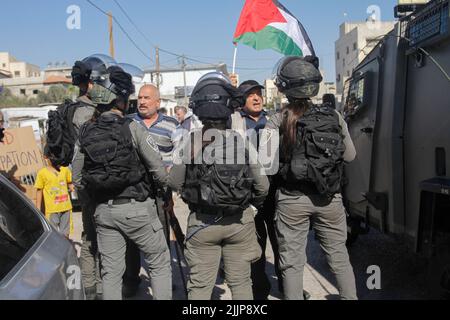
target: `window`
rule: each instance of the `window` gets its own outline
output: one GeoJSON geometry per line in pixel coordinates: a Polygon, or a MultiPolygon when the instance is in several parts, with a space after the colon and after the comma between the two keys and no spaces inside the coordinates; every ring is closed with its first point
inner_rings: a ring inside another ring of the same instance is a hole
{"type": "Polygon", "coordinates": [[[340,60],[340,52],[337,52],[337,60],[340,60]]]}
{"type": "Polygon", "coordinates": [[[6,64],[4,62],[2,65],[3,68],[6,68],[6,64]]]}
{"type": "Polygon", "coordinates": [[[357,49],[357,45],[356,41],[353,45],[353,50],[356,51],[357,49]]]}
{"type": "Polygon", "coordinates": [[[366,81],[367,75],[362,75],[364,76],[352,80],[350,86],[349,95],[346,99],[344,110],[345,114],[351,115],[355,113],[362,107],[367,103],[370,98],[366,89],[366,81]]]}
{"type": "Polygon", "coordinates": [[[26,89],[20,89],[20,94],[25,95],[26,95],[26,89]]]}
{"type": "Polygon", "coordinates": [[[44,227],[39,217],[39,213],[31,208],[18,192],[9,187],[0,179],[0,281],[15,267],[36,242],[44,232],[44,227]]]}
{"type": "Polygon", "coordinates": [[[341,80],[341,76],[339,73],[337,76],[337,82],[340,82],[341,80]]]}
{"type": "Polygon", "coordinates": [[[347,55],[350,53],[350,50],[348,46],[347,45],[346,51],[347,55]]]}
{"type": "Polygon", "coordinates": [[[345,59],[344,57],[343,59],[343,66],[345,67],[346,66],[345,59]]]}
{"type": "Polygon", "coordinates": [[[347,71],[347,77],[350,77],[350,71],[347,71]]]}
{"type": "Polygon", "coordinates": [[[15,77],[20,77],[21,75],[20,71],[15,71],[14,74],[15,77]]]}
{"type": "Polygon", "coordinates": [[[33,95],[35,95],[39,94],[39,90],[33,90],[33,95]]]}

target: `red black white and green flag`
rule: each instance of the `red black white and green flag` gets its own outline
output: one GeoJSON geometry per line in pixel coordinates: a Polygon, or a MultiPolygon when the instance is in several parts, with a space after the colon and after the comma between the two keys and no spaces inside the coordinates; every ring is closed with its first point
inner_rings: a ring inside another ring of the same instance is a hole
{"type": "Polygon", "coordinates": [[[234,43],[242,43],[250,46],[257,50],[269,49],[273,49],[285,55],[304,56],[311,55],[315,56],[315,52],[311,41],[305,29],[295,16],[291,13],[277,0],[246,0],[234,37],[234,43]]]}

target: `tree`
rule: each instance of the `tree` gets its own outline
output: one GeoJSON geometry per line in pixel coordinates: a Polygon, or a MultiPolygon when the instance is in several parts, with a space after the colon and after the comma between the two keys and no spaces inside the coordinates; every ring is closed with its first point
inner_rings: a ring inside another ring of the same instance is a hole
{"type": "Polygon", "coordinates": [[[50,102],[48,100],[47,94],[44,92],[39,92],[36,99],[37,99],[37,104],[41,104],[50,102]]]}
{"type": "Polygon", "coordinates": [[[67,99],[72,99],[76,97],[78,91],[76,87],[73,86],[56,85],[49,87],[48,93],[43,92],[39,92],[36,96],[30,98],[24,97],[18,97],[14,96],[8,88],[4,88],[0,93],[0,107],[22,107],[35,105],[52,103],[53,104],[61,104],[67,99]]]}
{"type": "Polygon", "coordinates": [[[25,98],[18,97],[14,96],[8,88],[4,88],[0,93],[0,107],[19,107],[26,106],[28,103],[27,99],[25,98]]]}
{"type": "Polygon", "coordinates": [[[65,99],[70,98],[68,90],[66,87],[59,85],[57,86],[51,86],[47,94],[48,102],[51,103],[63,103],[65,99]]]}

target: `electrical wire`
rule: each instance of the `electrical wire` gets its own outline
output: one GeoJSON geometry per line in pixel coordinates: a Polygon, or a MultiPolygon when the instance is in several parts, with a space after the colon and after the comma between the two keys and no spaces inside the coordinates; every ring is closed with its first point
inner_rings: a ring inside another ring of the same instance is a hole
{"type": "MultiPolygon", "coordinates": [[[[118,0],[114,0],[114,2],[125,16],[128,20],[139,33],[151,46],[155,48],[159,48],[159,51],[175,57],[178,59],[181,59],[197,63],[204,65],[211,65],[211,63],[196,58],[204,59],[219,60],[230,62],[230,59],[225,59],[212,57],[190,56],[192,55],[179,54],[175,52],[156,46],[147,36],[136,24],[128,13],[118,0]]],[[[125,29],[115,16],[113,16],[113,19],[125,35],[136,48],[145,57],[153,63],[155,63],[154,59],[145,53],[145,51],[140,48],[136,42],[125,29]]],[[[260,72],[272,70],[272,67],[262,68],[258,68],[236,67],[236,70],[245,71],[256,71],[260,72]]],[[[105,15],[109,17],[109,14],[91,1],[92,0],[86,0],[89,4],[98,10],[105,15]]],[[[273,59],[256,59],[260,61],[268,61],[273,59]]],[[[248,58],[248,60],[256,61],[254,59],[248,58]]],[[[243,57],[242,60],[246,60],[243,57]]],[[[361,49],[364,50],[365,48],[361,49]]]]}
{"type": "MultiPolygon", "coordinates": [[[[144,38],[151,46],[155,48],[159,48],[159,51],[175,57],[179,59],[182,59],[201,64],[206,65],[211,65],[211,63],[197,59],[193,57],[188,55],[175,53],[166,49],[160,48],[154,44],[151,41],[145,34],[136,24],[131,17],[124,8],[119,2],[118,0],[114,0],[115,3],[129,21],[133,26],[144,38]]],[[[137,49],[148,59],[153,63],[155,63],[153,58],[147,55],[144,50],[141,49],[117,19],[117,18],[113,16],[113,19],[117,24],[122,31],[137,49]]],[[[236,70],[249,71],[263,71],[272,70],[272,68],[255,68],[237,67],[236,70]]],[[[109,14],[91,1],[92,0],[86,0],[88,3],[105,15],[109,17],[109,14]]],[[[199,58],[220,60],[224,60],[229,61],[229,59],[222,59],[210,57],[199,57],[199,58]]]]}
{"type": "Polygon", "coordinates": [[[115,3],[133,26],[152,47],[156,47],[145,34],[145,33],[141,31],[141,30],[134,22],[126,11],[120,4],[118,1],[119,0],[113,0],[115,3]]]}
{"type": "MultiPolygon", "coordinates": [[[[153,63],[155,63],[154,62],[153,58],[152,58],[146,54],[144,50],[141,49],[128,33],[125,29],[116,18],[117,17],[112,16],[113,19],[125,35],[138,51],[140,51],[144,57],[145,57],[153,63]]],[[[105,15],[107,16],[111,16],[108,13],[99,7],[90,0],[86,0],[89,4],[105,15]]]]}

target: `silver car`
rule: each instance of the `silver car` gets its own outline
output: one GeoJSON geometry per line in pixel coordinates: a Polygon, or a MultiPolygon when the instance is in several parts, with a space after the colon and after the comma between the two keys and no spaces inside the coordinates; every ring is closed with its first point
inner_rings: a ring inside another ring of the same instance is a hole
{"type": "Polygon", "coordinates": [[[0,174],[0,300],[83,300],[85,296],[81,278],[81,274],[76,252],[72,244],[55,230],[35,207],[16,187],[0,174]]]}

